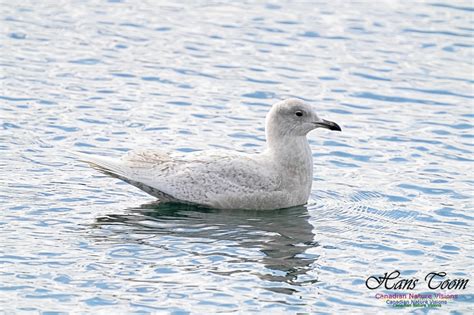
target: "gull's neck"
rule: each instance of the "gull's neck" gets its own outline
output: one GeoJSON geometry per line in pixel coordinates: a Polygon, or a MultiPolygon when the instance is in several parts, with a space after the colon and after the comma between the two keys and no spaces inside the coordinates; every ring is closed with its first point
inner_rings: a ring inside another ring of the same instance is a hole
{"type": "Polygon", "coordinates": [[[263,154],[268,155],[273,162],[276,169],[281,175],[282,184],[281,189],[288,190],[294,192],[294,197],[298,202],[302,204],[306,202],[310,194],[313,177],[313,163],[311,150],[308,142],[305,136],[284,136],[274,137],[267,135],[267,147],[263,154]]]}
{"type": "Polygon", "coordinates": [[[276,162],[284,164],[286,166],[292,166],[298,168],[302,167],[307,168],[309,163],[312,169],[312,156],[308,141],[306,136],[278,135],[267,134],[267,147],[266,151],[274,157],[276,162]]]}

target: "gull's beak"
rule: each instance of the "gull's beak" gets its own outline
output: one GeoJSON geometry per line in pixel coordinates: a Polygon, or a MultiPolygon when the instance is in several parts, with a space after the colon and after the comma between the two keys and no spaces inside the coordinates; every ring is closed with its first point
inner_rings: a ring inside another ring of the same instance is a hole
{"type": "Polygon", "coordinates": [[[320,122],[316,122],[315,124],[323,128],[325,128],[331,130],[342,131],[340,126],[337,123],[330,121],[322,119],[320,122]]]}

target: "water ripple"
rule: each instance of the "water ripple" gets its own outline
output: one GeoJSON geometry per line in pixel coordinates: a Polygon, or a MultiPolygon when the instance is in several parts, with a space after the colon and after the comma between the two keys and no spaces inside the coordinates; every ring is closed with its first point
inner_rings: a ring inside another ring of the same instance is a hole
{"type": "MultiPolygon", "coordinates": [[[[2,19],[0,117],[1,215],[0,284],[0,309],[7,313],[30,312],[66,312],[197,313],[239,312],[251,313],[385,313],[391,310],[364,288],[366,277],[398,269],[412,277],[437,269],[459,277],[467,277],[473,265],[472,166],[473,137],[472,88],[472,5],[447,2],[390,2],[390,6],[346,1],[320,3],[170,2],[85,1],[72,4],[69,0],[6,2],[0,6],[2,19]],[[152,199],[132,187],[96,173],[66,153],[75,149],[105,156],[117,156],[137,147],[154,147],[185,152],[215,148],[257,152],[264,146],[264,117],[273,101],[288,97],[298,97],[315,105],[321,117],[339,122],[345,130],[337,135],[321,129],[308,135],[314,154],[314,179],[311,200],[307,206],[268,212],[244,211],[223,211],[179,205],[143,204],[152,199]]],[[[445,312],[468,313],[473,297],[467,294],[441,308],[445,312]]]]}

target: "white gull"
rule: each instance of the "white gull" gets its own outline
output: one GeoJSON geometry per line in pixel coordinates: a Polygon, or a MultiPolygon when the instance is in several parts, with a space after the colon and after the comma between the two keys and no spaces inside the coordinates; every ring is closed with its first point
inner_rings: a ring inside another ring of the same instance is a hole
{"type": "Polygon", "coordinates": [[[275,209],[291,207],[305,204],[309,198],[313,177],[313,163],[311,150],[306,137],[307,133],[316,128],[323,128],[340,131],[341,129],[336,123],[319,118],[315,111],[309,104],[297,99],[287,99],[273,105],[266,117],[266,150],[257,154],[249,154],[224,150],[212,150],[188,153],[169,153],[157,150],[145,150],[131,151],[120,159],[114,159],[81,154],[81,159],[103,173],[122,180],[156,197],[162,202],[179,202],[203,205],[209,207],[223,209],[275,209]]]}

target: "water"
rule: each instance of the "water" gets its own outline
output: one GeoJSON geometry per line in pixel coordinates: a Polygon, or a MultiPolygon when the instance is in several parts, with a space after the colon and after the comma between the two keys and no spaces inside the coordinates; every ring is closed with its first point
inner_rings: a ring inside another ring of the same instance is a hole
{"type": "MultiPolygon", "coordinates": [[[[366,278],[399,269],[404,278],[423,278],[430,271],[445,271],[450,278],[472,278],[474,228],[473,223],[473,12],[472,2],[383,2],[245,3],[195,2],[184,5],[172,2],[132,1],[57,1],[3,1],[1,7],[0,178],[0,308],[5,312],[121,312],[142,313],[166,311],[173,314],[230,312],[255,313],[372,313],[393,311],[384,301],[373,298],[376,292],[365,288],[366,278]],[[160,207],[149,203],[154,199],[132,187],[101,175],[70,157],[66,149],[116,157],[130,149],[147,146],[183,151],[219,148],[257,152],[264,145],[263,118],[272,103],[284,97],[299,97],[315,105],[320,116],[340,123],[343,133],[319,130],[309,135],[314,154],[315,172],[311,199],[308,206],[276,211],[222,211],[178,206],[160,207]]],[[[473,309],[473,283],[465,291],[439,291],[462,294],[459,299],[441,307],[443,312],[466,313],[473,309]]],[[[430,292],[423,283],[414,292],[430,292]]],[[[407,309],[424,314],[428,309],[407,309]]]]}

